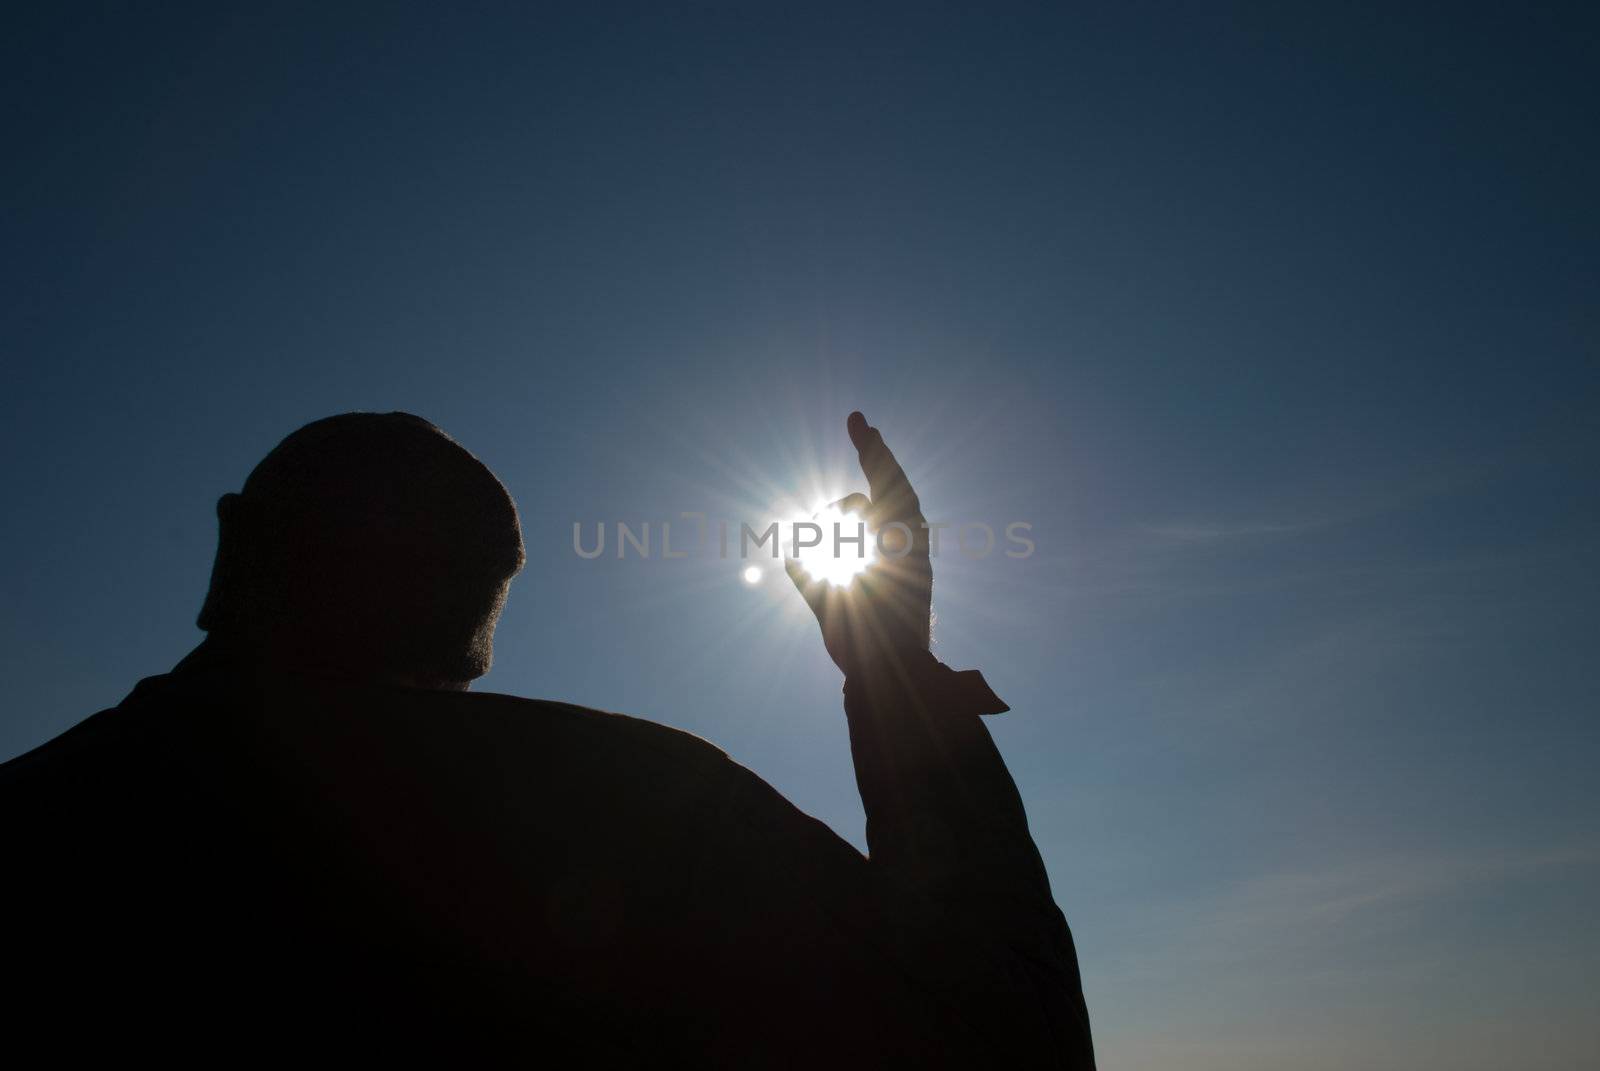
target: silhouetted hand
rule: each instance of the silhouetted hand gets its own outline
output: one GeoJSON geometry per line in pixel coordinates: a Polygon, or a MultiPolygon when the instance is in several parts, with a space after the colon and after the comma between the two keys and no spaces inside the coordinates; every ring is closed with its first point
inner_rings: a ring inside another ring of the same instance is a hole
{"type": "Polygon", "coordinates": [[[858,514],[866,521],[870,537],[878,536],[878,558],[846,585],[838,585],[810,576],[795,558],[785,558],[785,569],[817,617],[828,653],[848,678],[865,670],[890,670],[925,655],[929,647],[932,575],[928,551],[928,534],[918,499],[904,472],[876,429],[868,425],[861,412],[852,412],[846,425],[872,495],[851,494],[833,505],[842,512],[858,514]]]}

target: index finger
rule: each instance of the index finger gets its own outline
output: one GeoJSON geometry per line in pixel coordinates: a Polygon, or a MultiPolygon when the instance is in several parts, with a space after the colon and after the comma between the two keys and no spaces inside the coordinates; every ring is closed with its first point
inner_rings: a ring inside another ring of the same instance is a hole
{"type": "Polygon", "coordinates": [[[883,440],[879,431],[868,424],[863,414],[858,411],[851,413],[847,421],[847,431],[858,452],[860,464],[869,484],[874,511],[880,523],[893,520],[921,522],[920,503],[904,471],[883,440]]]}

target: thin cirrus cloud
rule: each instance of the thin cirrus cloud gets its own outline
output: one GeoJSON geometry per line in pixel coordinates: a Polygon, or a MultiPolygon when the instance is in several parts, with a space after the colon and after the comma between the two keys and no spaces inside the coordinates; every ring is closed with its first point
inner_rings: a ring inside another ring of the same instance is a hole
{"type": "Polygon", "coordinates": [[[1137,1069],[1178,1066],[1198,1069],[1272,1067],[1294,1071],[1353,1066],[1430,1071],[1447,1068],[1566,1068],[1586,1065],[1582,1038],[1570,1029],[1568,997],[1576,980],[1556,946],[1595,945],[1589,934],[1529,936],[1501,911],[1521,890],[1593,880],[1600,858],[1600,843],[1579,840],[1520,850],[1469,848],[1405,854],[1375,854],[1260,873],[1225,886],[1209,898],[1145,906],[1133,914],[1100,987],[1103,1000],[1130,1000],[1142,1009],[1131,1018],[1109,1013],[1103,1039],[1118,1051],[1123,1066],[1137,1069]],[[1428,1043],[1423,1045],[1408,1018],[1421,994],[1433,1011],[1428,1043]]]}

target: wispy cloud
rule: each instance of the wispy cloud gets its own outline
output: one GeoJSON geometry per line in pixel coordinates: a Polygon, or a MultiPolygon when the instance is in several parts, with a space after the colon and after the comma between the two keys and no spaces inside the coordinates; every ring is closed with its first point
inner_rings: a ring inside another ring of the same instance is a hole
{"type": "Polygon", "coordinates": [[[1564,953],[1542,938],[1488,923],[1469,941],[1452,927],[1471,898],[1512,896],[1512,890],[1596,880],[1600,841],[1509,851],[1481,850],[1360,856],[1309,867],[1290,867],[1245,877],[1204,900],[1145,907],[1129,915],[1138,923],[1110,940],[1119,953],[1095,971],[1105,1028],[1098,1038],[1103,1057],[1121,1067],[1296,1071],[1353,1066],[1401,1069],[1583,1067],[1590,1041],[1600,1036],[1592,1020],[1593,1000],[1573,988],[1588,972],[1581,966],[1595,939],[1575,931],[1564,953]]]}
{"type": "Polygon", "coordinates": [[[1142,987],[1163,979],[1203,975],[1258,994],[1259,999],[1286,986],[1334,986],[1348,992],[1367,993],[1453,973],[1434,958],[1440,951],[1458,960],[1489,956],[1496,935],[1488,932],[1475,947],[1429,943],[1430,919],[1455,904],[1523,882],[1558,882],[1600,866],[1600,843],[1585,842],[1524,851],[1470,851],[1354,857],[1313,867],[1289,867],[1248,876],[1203,898],[1143,906],[1127,914],[1129,928],[1113,938],[1121,950],[1114,968],[1123,983],[1142,987]]]}
{"type": "Polygon", "coordinates": [[[1600,864],[1600,844],[1587,843],[1549,847],[1534,851],[1509,851],[1357,858],[1318,868],[1286,870],[1250,878],[1236,886],[1211,909],[1211,924],[1261,930],[1289,930],[1304,934],[1342,927],[1365,913],[1418,904],[1444,895],[1457,895],[1478,887],[1550,869],[1600,864]]]}

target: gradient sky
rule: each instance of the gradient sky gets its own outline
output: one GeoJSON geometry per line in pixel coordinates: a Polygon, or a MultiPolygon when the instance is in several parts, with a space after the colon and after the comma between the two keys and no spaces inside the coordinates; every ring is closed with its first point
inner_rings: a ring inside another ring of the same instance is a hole
{"type": "Polygon", "coordinates": [[[1057,896],[1075,931],[1102,1064],[1107,1069],[1578,1069],[1600,1051],[1600,797],[1597,770],[1597,238],[1597,18],[1577,7],[1224,6],[737,5],[332,7],[48,4],[9,13],[0,48],[4,83],[3,517],[2,759],[41,743],[187,653],[215,542],[214,506],[287,431],[333,411],[406,409],[438,422],[497,471],[521,505],[528,550],[483,688],[638,713],[707,736],[859,846],[863,838],[834,670],[781,572],[745,586],[733,561],[578,560],[571,524],[673,520],[681,510],[754,519],[787,494],[858,489],[843,418],[857,407],[886,432],[935,520],[1032,523],[1032,558],[937,561],[937,654],[956,668],[978,667],[1014,710],[989,723],[1021,787],[1057,896]]]}

